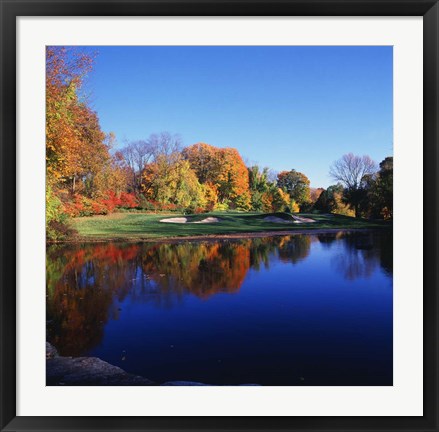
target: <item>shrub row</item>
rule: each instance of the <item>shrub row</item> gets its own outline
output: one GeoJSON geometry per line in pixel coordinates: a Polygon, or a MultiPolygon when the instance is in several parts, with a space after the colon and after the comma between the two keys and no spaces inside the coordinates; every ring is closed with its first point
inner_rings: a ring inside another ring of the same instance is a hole
{"type": "Polygon", "coordinates": [[[129,209],[138,207],[138,201],[134,194],[122,192],[118,196],[114,191],[109,191],[101,197],[94,199],[89,198],[83,195],[78,194],[74,194],[73,198],[63,203],[63,209],[64,213],[71,217],[89,216],[96,215],[104,215],[112,212],[116,209],[129,209]]]}
{"type": "Polygon", "coordinates": [[[208,209],[197,207],[184,208],[172,203],[162,203],[152,200],[148,200],[141,194],[138,198],[132,193],[127,193],[123,192],[118,195],[112,191],[109,191],[99,198],[93,199],[80,194],[64,196],[62,208],[64,214],[70,217],[77,217],[97,215],[103,215],[111,213],[116,210],[121,211],[137,210],[155,212],[161,212],[163,211],[172,212],[193,213],[198,214],[208,211],[208,209]]]}

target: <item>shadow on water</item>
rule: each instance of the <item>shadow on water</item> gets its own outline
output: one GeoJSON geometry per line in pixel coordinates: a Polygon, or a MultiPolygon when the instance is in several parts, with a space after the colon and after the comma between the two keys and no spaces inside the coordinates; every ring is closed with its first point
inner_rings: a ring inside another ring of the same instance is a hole
{"type": "Polygon", "coordinates": [[[53,245],[47,248],[47,338],[62,354],[71,356],[96,355],[133,373],[138,373],[155,380],[184,379],[216,383],[257,382],[268,385],[364,385],[391,384],[391,335],[392,301],[384,287],[391,285],[392,265],[392,233],[367,232],[350,234],[301,235],[235,240],[187,242],[173,243],[53,245]],[[372,302],[385,295],[386,314],[370,309],[365,297],[372,302]],[[370,282],[368,298],[363,291],[355,295],[345,290],[353,284],[363,287],[370,282]],[[127,345],[135,358],[123,364],[119,353],[127,345]],[[361,363],[360,369],[353,367],[352,373],[346,373],[346,363],[361,363]],[[364,353],[369,359],[369,371],[357,357],[364,353]],[[186,347],[168,352],[174,339],[186,347]],[[373,325],[363,319],[365,314],[375,320],[373,325]],[[344,326],[351,326],[358,333],[352,335],[344,326]],[[297,372],[288,377],[290,367],[297,367],[297,372]],[[362,338],[366,346],[362,348],[355,337],[362,338]],[[333,379],[329,376],[333,373],[345,374],[333,379]],[[308,383],[301,378],[305,374],[309,374],[308,383]],[[381,332],[377,340],[368,340],[381,332]],[[339,308],[344,301],[348,309],[339,308]],[[328,297],[328,286],[334,290],[328,297]],[[376,350],[377,359],[370,360],[376,350]]]}

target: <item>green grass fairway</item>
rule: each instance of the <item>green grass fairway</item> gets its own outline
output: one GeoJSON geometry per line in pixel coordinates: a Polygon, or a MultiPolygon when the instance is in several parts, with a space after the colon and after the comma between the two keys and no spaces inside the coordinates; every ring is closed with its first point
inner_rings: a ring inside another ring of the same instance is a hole
{"type": "MultiPolygon", "coordinates": [[[[312,230],[382,228],[392,226],[388,222],[372,221],[337,215],[300,214],[300,216],[307,217],[314,219],[315,223],[292,224],[267,222],[263,220],[268,214],[260,213],[228,212],[212,212],[212,213],[189,216],[178,214],[117,213],[110,215],[78,218],[71,221],[71,227],[77,231],[75,241],[92,240],[136,240],[157,239],[194,236],[217,236],[233,234],[241,234],[286,231],[296,232],[312,230]],[[209,216],[220,218],[222,222],[206,224],[193,224],[161,223],[160,219],[186,216],[193,221],[201,220],[209,216]]],[[[291,220],[291,216],[284,213],[269,214],[269,215],[291,220]]]]}

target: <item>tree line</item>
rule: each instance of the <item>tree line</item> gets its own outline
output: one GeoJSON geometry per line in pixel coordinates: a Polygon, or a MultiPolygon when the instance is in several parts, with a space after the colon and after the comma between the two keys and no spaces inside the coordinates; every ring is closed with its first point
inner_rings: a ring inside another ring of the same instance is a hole
{"type": "Polygon", "coordinates": [[[346,155],[332,165],[329,173],[336,183],[328,188],[311,188],[308,176],[294,169],[275,173],[268,168],[255,165],[247,166],[237,149],[215,147],[204,142],[184,147],[179,136],[165,132],[150,135],[147,139],[127,143],[120,149],[115,149],[116,139],[114,134],[105,134],[100,127],[98,116],[92,109],[82,91],[83,80],[92,69],[93,57],[84,53],[60,47],[48,47],[46,51],[46,157],[47,179],[46,193],[47,233],[49,238],[58,238],[65,230],[66,218],[110,213],[117,209],[136,209],[154,211],[177,211],[195,213],[217,210],[236,210],[274,212],[280,211],[295,212],[322,211],[369,218],[391,218],[393,193],[393,157],[388,157],[378,166],[367,156],[346,155]]]}

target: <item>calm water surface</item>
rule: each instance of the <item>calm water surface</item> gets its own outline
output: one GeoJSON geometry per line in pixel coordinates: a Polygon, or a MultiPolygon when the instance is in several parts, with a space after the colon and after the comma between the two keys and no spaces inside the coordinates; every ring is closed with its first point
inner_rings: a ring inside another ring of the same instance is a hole
{"type": "Polygon", "coordinates": [[[131,244],[111,243],[79,245],[52,245],[47,249],[47,337],[58,349],[62,356],[97,356],[132,373],[138,374],[157,382],[181,380],[230,385],[248,383],[267,385],[392,385],[392,238],[390,233],[370,232],[350,234],[300,235],[237,240],[131,244]]]}

